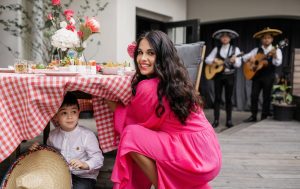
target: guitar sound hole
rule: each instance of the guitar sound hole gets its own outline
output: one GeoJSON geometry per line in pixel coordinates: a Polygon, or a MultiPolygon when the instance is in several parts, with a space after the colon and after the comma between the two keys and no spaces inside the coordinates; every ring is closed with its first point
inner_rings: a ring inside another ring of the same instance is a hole
{"type": "Polygon", "coordinates": [[[255,61],[255,65],[258,65],[260,63],[257,61],[255,61]]]}

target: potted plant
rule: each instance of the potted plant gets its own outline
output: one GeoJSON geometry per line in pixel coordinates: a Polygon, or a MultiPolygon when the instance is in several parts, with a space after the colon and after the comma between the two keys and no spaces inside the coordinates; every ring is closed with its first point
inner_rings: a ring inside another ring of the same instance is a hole
{"type": "Polygon", "coordinates": [[[273,101],[272,101],[274,117],[275,120],[286,121],[288,121],[293,119],[296,105],[294,104],[293,103],[293,97],[291,93],[291,87],[288,82],[285,78],[281,78],[277,85],[273,85],[273,93],[272,97],[273,101]]]}

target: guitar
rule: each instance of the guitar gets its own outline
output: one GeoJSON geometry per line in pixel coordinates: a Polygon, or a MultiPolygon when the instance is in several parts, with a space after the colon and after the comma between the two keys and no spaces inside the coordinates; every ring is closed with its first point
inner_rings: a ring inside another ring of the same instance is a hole
{"type": "MultiPolygon", "coordinates": [[[[232,57],[229,57],[224,60],[218,59],[211,64],[206,64],[205,69],[205,73],[206,79],[210,80],[211,79],[215,76],[215,74],[219,73],[219,72],[223,71],[224,67],[224,65],[228,65],[233,63],[230,63],[230,58],[232,57]]],[[[240,57],[245,53],[241,52],[240,54],[236,55],[236,57],[240,57]]]]}
{"type": "Polygon", "coordinates": [[[276,53],[276,49],[279,48],[281,49],[289,45],[287,39],[283,39],[285,40],[280,41],[272,51],[266,55],[262,53],[258,53],[255,57],[255,61],[250,61],[250,60],[244,63],[243,67],[243,71],[246,79],[249,80],[250,80],[254,77],[258,70],[260,70],[265,67],[268,66],[268,62],[267,59],[271,57],[276,53]]]}

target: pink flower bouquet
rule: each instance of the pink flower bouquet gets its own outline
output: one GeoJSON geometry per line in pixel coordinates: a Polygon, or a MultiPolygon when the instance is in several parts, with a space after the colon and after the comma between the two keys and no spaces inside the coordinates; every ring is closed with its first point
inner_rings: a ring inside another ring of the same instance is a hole
{"type": "Polygon", "coordinates": [[[61,21],[59,15],[61,8],[60,0],[52,0],[52,8],[53,12],[48,14],[46,23],[46,27],[54,26],[57,31],[53,34],[51,38],[51,44],[55,47],[60,49],[64,51],[68,49],[73,49],[81,54],[86,47],[86,40],[93,34],[100,32],[100,25],[98,21],[94,18],[85,17],[83,18],[74,18],[74,11],[70,9],[67,9],[63,11],[64,16],[65,20],[61,21]]]}

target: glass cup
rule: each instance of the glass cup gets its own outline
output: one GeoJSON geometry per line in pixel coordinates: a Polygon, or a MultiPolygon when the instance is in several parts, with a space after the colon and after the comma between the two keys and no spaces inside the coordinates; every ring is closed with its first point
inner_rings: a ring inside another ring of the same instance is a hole
{"type": "Polygon", "coordinates": [[[34,71],[36,68],[36,63],[33,61],[28,61],[27,63],[28,69],[28,73],[34,73],[34,71]]]}
{"type": "Polygon", "coordinates": [[[14,65],[15,74],[16,73],[28,73],[28,64],[26,60],[20,59],[16,59],[14,65]]]}

